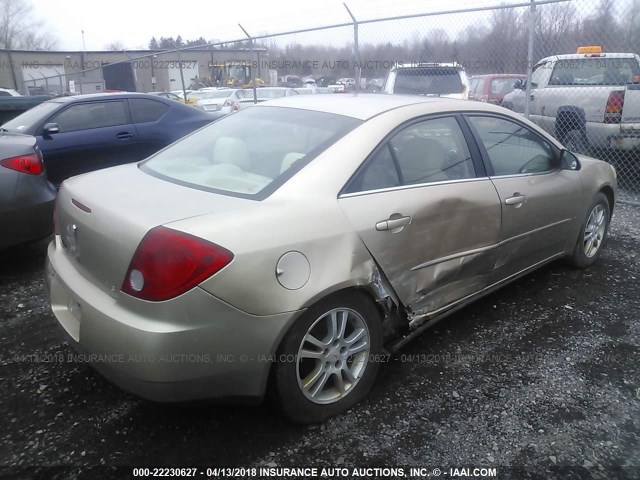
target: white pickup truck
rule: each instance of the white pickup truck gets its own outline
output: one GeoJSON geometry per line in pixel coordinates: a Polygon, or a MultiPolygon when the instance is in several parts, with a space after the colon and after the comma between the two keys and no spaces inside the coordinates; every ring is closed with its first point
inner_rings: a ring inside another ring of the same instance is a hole
{"type": "MultiPolygon", "coordinates": [[[[567,148],[580,152],[586,151],[588,147],[609,148],[621,150],[640,149],[640,56],[629,53],[603,53],[601,47],[580,47],[577,54],[552,56],[540,60],[534,67],[531,80],[530,119],[560,140],[567,148]]],[[[526,86],[518,83],[515,90],[504,97],[503,106],[524,114],[526,98],[526,86]]]]}

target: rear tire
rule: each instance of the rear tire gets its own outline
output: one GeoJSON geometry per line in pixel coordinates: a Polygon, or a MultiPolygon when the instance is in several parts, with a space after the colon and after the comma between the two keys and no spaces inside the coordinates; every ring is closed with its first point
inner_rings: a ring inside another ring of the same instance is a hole
{"type": "Polygon", "coordinates": [[[570,151],[574,153],[584,154],[588,154],[588,145],[586,140],[583,134],[580,130],[571,130],[565,134],[562,140],[563,145],[570,151]]]}
{"type": "Polygon", "coordinates": [[[585,268],[595,263],[599,257],[605,240],[607,235],[610,221],[610,208],[608,198],[600,191],[588,209],[573,253],[568,262],[578,268],[585,268]]]}
{"type": "Polygon", "coordinates": [[[374,303],[365,295],[358,292],[350,291],[337,293],[322,300],[307,310],[294,324],[281,343],[274,368],[271,387],[272,397],[285,416],[298,423],[311,423],[320,422],[347,410],[363,399],[372,387],[379,369],[379,355],[382,350],[382,332],[380,315],[374,303]]]}

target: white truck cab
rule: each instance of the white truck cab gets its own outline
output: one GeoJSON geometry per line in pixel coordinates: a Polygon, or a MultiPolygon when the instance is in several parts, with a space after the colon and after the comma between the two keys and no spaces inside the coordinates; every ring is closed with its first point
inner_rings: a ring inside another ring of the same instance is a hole
{"type": "MultiPolygon", "coordinates": [[[[567,147],[579,152],[591,147],[630,150],[640,148],[640,56],[630,53],[604,53],[600,46],[579,47],[576,54],[551,56],[540,60],[534,67],[531,79],[531,94],[529,99],[530,119],[556,137],[567,147]]],[[[525,84],[518,89],[504,97],[503,106],[524,113],[526,99],[525,84]]]]}

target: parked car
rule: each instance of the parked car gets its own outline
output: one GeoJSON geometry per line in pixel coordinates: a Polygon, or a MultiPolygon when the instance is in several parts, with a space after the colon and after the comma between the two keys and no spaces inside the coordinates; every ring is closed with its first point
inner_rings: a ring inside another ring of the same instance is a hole
{"type": "Polygon", "coordinates": [[[22,243],[43,238],[53,233],[53,214],[56,191],[52,184],[48,182],[41,153],[37,146],[35,137],[27,135],[20,135],[5,133],[0,133],[0,224],[2,228],[0,235],[0,250],[22,243]]]}
{"type": "MultiPolygon", "coordinates": [[[[270,100],[299,94],[294,88],[282,87],[263,87],[256,90],[257,103],[261,103],[270,100]]],[[[241,110],[255,104],[253,90],[246,89],[244,98],[238,100],[238,103],[241,110]]]]}
{"type": "Polygon", "coordinates": [[[129,93],[111,94],[102,93],[56,98],[40,104],[4,124],[2,128],[8,132],[34,135],[43,154],[49,178],[56,185],[71,176],[106,167],[140,160],[154,153],[187,134],[215,120],[211,115],[171,100],[140,93],[129,93]]]}
{"type": "MultiPolygon", "coordinates": [[[[531,120],[553,135],[570,149],[585,153],[592,147],[621,150],[632,150],[640,148],[640,56],[632,53],[604,53],[600,46],[579,47],[576,54],[552,56],[542,59],[533,68],[529,103],[531,120]]],[[[524,114],[526,101],[526,83],[521,83],[516,90],[504,97],[503,106],[524,114]]]]}
{"type": "Polygon", "coordinates": [[[118,385],[141,396],[160,401],[221,397],[261,399],[268,387],[287,416],[299,422],[320,421],[352,407],[368,393],[378,372],[382,350],[394,351],[431,324],[472,301],[553,260],[564,258],[583,268],[598,260],[617,196],[615,170],[609,164],[570,152],[540,128],[503,108],[481,103],[394,95],[309,95],[275,100],[226,116],[137,165],[126,165],[74,178],[62,184],[57,201],[57,236],[48,248],[47,279],[53,311],[73,347],[97,356],[122,355],[125,361],[93,363],[96,368],[118,385]]]}
{"type": "Polygon", "coordinates": [[[484,102],[501,105],[505,95],[511,92],[526,79],[526,75],[516,74],[491,74],[487,75],[479,75],[471,77],[470,82],[469,99],[484,102]]]}
{"type": "Polygon", "coordinates": [[[13,89],[0,88],[0,97],[10,96],[15,97],[23,96],[19,93],[19,92],[13,89]]]}
{"type": "Polygon", "coordinates": [[[383,91],[389,94],[403,94],[433,96],[462,99],[468,99],[469,89],[469,82],[466,72],[462,66],[455,63],[400,63],[391,69],[387,76],[383,91]]]}
{"type": "Polygon", "coordinates": [[[247,90],[226,88],[218,90],[205,92],[196,103],[196,107],[206,112],[220,112],[224,114],[227,114],[240,109],[239,102],[247,97],[251,93],[247,90]]]}
{"type": "Polygon", "coordinates": [[[356,82],[354,78],[342,78],[338,79],[337,83],[342,84],[348,89],[351,89],[355,87],[356,83],[356,82]]]}

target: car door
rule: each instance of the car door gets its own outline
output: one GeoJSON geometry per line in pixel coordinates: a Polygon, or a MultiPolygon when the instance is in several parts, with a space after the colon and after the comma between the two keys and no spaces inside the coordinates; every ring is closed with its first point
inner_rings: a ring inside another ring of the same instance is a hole
{"type": "Polygon", "coordinates": [[[486,286],[494,266],[500,228],[500,202],[492,182],[484,175],[481,162],[474,162],[458,119],[454,116],[416,120],[392,133],[366,160],[340,195],[339,203],[373,257],[392,285],[397,295],[409,311],[419,314],[431,313],[486,286]]]}
{"type": "Polygon", "coordinates": [[[173,132],[168,131],[169,127],[161,125],[161,120],[168,112],[171,108],[166,103],[146,98],[131,98],[128,100],[131,111],[131,114],[138,136],[135,148],[135,152],[136,160],[141,160],[160,150],[174,141],[173,132]]]}
{"type": "Polygon", "coordinates": [[[49,178],[52,183],[58,185],[65,179],[71,176],[131,161],[136,134],[135,128],[130,120],[126,101],[122,99],[73,103],[55,114],[45,122],[37,136],[38,144],[43,153],[49,178]],[[59,130],[54,133],[46,133],[43,129],[46,124],[56,124],[59,130]]]}
{"type": "Polygon", "coordinates": [[[470,114],[466,117],[475,134],[490,177],[500,197],[502,212],[502,223],[495,277],[497,281],[518,273],[532,266],[563,254],[577,240],[571,236],[580,209],[581,183],[578,172],[560,169],[560,151],[537,132],[516,120],[496,115],[470,114]]]}

